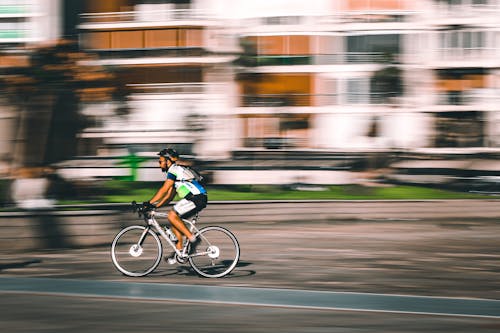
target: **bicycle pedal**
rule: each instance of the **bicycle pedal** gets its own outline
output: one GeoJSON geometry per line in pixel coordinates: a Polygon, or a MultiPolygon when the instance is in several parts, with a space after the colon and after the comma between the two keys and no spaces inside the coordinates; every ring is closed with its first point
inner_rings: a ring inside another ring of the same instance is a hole
{"type": "Polygon", "coordinates": [[[175,260],[176,259],[178,263],[183,264],[187,263],[188,259],[188,256],[182,257],[181,257],[176,254],[175,256],[175,260]]]}
{"type": "Polygon", "coordinates": [[[166,261],[169,265],[173,265],[178,263],[178,262],[175,257],[169,257],[171,258],[167,258],[166,261]]]}

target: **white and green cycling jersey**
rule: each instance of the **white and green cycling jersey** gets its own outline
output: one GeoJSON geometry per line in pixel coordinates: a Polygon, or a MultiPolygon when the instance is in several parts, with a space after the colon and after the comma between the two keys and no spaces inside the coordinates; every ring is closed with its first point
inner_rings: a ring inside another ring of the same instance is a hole
{"type": "Polygon", "coordinates": [[[203,194],[207,193],[205,189],[195,178],[192,172],[187,168],[176,164],[171,165],[166,174],[167,179],[173,180],[177,193],[180,198],[184,198],[190,193],[194,195],[203,194]]]}

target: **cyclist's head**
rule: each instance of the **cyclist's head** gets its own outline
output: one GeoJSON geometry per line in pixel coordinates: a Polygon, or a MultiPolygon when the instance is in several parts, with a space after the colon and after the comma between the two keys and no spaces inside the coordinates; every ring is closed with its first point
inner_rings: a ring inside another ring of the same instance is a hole
{"type": "Polygon", "coordinates": [[[157,155],[160,156],[159,159],[159,163],[161,168],[163,172],[166,172],[170,167],[178,158],[179,156],[178,152],[174,149],[170,148],[165,148],[160,151],[157,155]]]}
{"type": "Polygon", "coordinates": [[[170,148],[165,148],[159,151],[158,156],[162,156],[166,158],[165,159],[172,161],[170,162],[175,162],[179,158],[179,154],[176,149],[170,148]]]}

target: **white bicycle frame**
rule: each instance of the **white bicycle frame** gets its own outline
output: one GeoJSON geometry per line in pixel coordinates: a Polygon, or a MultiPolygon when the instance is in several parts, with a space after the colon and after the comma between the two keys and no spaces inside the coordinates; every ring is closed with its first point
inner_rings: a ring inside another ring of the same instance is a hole
{"type": "MultiPolygon", "coordinates": [[[[181,251],[176,248],[175,244],[170,238],[162,227],[155,218],[155,216],[163,217],[167,217],[168,214],[154,211],[150,211],[148,214],[147,221],[148,225],[154,228],[168,243],[180,258],[184,258],[187,257],[186,251],[189,241],[185,241],[183,247],[181,251]]],[[[199,236],[199,231],[196,227],[195,224],[198,218],[198,213],[192,220],[184,219],[180,219],[187,225],[188,229],[192,232],[194,231],[195,236],[199,236]]],[[[145,229],[139,241],[139,244],[142,244],[142,242],[147,235],[148,229],[145,229]]],[[[195,255],[202,255],[205,253],[199,253],[195,255]]]]}

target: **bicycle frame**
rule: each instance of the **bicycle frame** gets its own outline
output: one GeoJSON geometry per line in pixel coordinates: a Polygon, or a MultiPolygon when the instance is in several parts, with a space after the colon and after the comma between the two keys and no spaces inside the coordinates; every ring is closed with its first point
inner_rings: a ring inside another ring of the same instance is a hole
{"type": "MultiPolygon", "coordinates": [[[[156,212],[155,210],[147,212],[149,213],[144,214],[144,219],[147,224],[147,227],[144,231],[139,240],[138,244],[141,246],[145,238],[149,229],[152,228],[165,239],[172,248],[181,259],[187,257],[187,248],[190,241],[185,241],[183,247],[181,251],[176,248],[175,244],[166,233],[162,227],[158,222],[154,216],[167,217],[167,213],[156,212]]],[[[184,219],[180,219],[187,225],[188,229],[196,235],[198,235],[199,231],[196,227],[195,224],[198,218],[198,213],[192,220],[184,219]]]]}

